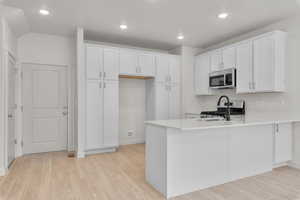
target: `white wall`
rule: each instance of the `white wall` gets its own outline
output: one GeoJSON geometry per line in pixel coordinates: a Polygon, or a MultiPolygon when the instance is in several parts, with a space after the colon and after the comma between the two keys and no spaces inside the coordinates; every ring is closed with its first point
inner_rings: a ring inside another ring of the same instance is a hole
{"type": "Polygon", "coordinates": [[[63,65],[70,66],[70,76],[68,77],[71,88],[70,101],[71,107],[69,108],[70,126],[70,130],[71,135],[70,142],[68,146],[70,151],[74,149],[73,135],[74,125],[73,121],[74,119],[74,113],[75,75],[76,53],[75,42],[75,38],[70,38],[52,35],[41,34],[35,33],[29,33],[22,36],[18,39],[18,50],[19,62],[22,63],[46,64],[53,65],[63,65]]]}
{"type": "Polygon", "coordinates": [[[125,79],[121,78],[119,84],[119,106],[120,104],[119,111],[120,115],[119,122],[119,131],[120,143],[121,145],[128,144],[143,143],[145,139],[144,129],[145,113],[146,107],[145,109],[146,97],[145,80],[131,79],[125,79]],[[132,131],[133,135],[128,137],[128,131],[132,131]]]}

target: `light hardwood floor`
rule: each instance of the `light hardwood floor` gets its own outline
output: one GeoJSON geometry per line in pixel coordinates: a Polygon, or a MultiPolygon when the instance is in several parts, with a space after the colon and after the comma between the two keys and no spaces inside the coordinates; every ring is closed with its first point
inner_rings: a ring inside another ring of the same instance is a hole
{"type": "MultiPolygon", "coordinates": [[[[117,153],[104,154],[89,156],[83,159],[68,158],[66,152],[60,152],[40,154],[25,156],[16,160],[11,169],[10,173],[5,177],[0,177],[0,200],[97,200],[160,200],[164,198],[150,186],[145,182],[144,173],[144,145],[130,145],[122,147],[117,153]]],[[[300,171],[295,169],[284,167],[265,174],[241,180],[174,198],[174,200],[285,200],[300,200],[300,171]]]]}

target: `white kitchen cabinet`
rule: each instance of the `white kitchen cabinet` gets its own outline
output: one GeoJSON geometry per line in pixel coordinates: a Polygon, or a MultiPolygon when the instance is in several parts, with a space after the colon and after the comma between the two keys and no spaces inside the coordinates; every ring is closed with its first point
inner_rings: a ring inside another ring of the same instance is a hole
{"type": "Polygon", "coordinates": [[[252,45],[252,41],[245,41],[243,42],[238,44],[236,49],[236,53],[237,75],[237,81],[236,92],[239,93],[248,93],[253,92],[252,86],[253,82],[253,54],[252,56],[253,50],[252,45]]]}
{"type": "Polygon", "coordinates": [[[178,56],[173,55],[169,55],[165,54],[167,55],[160,55],[156,56],[156,77],[155,77],[157,82],[169,82],[176,83],[180,82],[180,60],[178,56]]]}
{"type": "Polygon", "coordinates": [[[145,76],[155,76],[155,59],[153,55],[149,54],[146,54],[142,53],[138,55],[138,70],[137,68],[138,74],[145,76]]]}
{"type": "Polygon", "coordinates": [[[198,95],[210,95],[211,93],[211,91],[209,87],[209,82],[210,64],[210,54],[204,54],[197,56],[195,60],[194,73],[194,86],[195,94],[198,95]]]}
{"type": "Polygon", "coordinates": [[[237,127],[228,129],[229,137],[229,163],[230,179],[235,180],[246,177],[255,175],[269,171],[271,171],[273,166],[272,156],[273,154],[272,150],[273,148],[272,132],[273,128],[272,125],[263,125],[261,126],[237,127]]]}
{"type": "Polygon", "coordinates": [[[86,120],[87,124],[86,133],[86,149],[89,149],[88,150],[101,148],[103,143],[103,92],[100,88],[102,83],[98,80],[88,80],[87,83],[87,93],[86,100],[87,98],[86,111],[86,120]]]}
{"type": "Polygon", "coordinates": [[[181,117],[180,106],[181,99],[180,92],[180,88],[179,84],[176,83],[174,84],[169,85],[169,119],[179,119],[181,117]]]}
{"type": "Polygon", "coordinates": [[[180,93],[181,93],[180,89],[180,85],[177,83],[165,84],[167,83],[156,82],[152,81],[147,83],[148,84],[148,89],[150,88],[147,93],[147,107],[146,105],[147,113],[147,120],[162,120],[175,119],[179,119],[181,115],[180,100],[180,93]]]}
{"type": "Polygon", "coordinates": [[[268,33],[249,40],[245,42],[241,43],[237,45],[237,93],[247,93],[270,92],[283,92],[285,88],[285,69],[286,33],[279,31],[268,33]]]}
{"type": "Polygon", "coordinates": [[[209,54],[211,54],[211,71],[217,71],[222,69],[222,53],[221,49],[219,49],[214,51],[213,51],[209,54]]]}
{"type": "Polygon", "coordinates": [[[222,49],[222,61],[223,69],[234,68],[236,67],[236,47],[234,46],[229,46],[222,49]]]}
{"type": "Polygon", "coordinates": [[[234,68],[236,67],[236,50],[235,46],[230,46],[215,50],[211,52],[210,51],[211,57],[211,71],[216,71],[225,69],[234,68]]]}
{"type": "Polygon", "coordinates": [[[281,164],[290,161],[292,158],[292,124],[290,123],[282,123],[278,124],[275,124],[274,127],[274,141],[275,145],[274,152],[274,164],[281,164]]]}
{"type": "Polygon", "coordinates": [[[119,103],[118,97],[119,93],[119,88],[118,81],[110,81],[88,80],[87,83],[87,110],[86,114],[87,118],[86,144],[86,151],[95,150],[105,148],[114,148],[118,146],[118,135],[119,103]]]}
{"type": "Polygon", "coordinates": [[[104,113],[103,121],[103,145],[106,147],[113,147],[118,146],[119,136],[118,128],[119,120],[119,82],[115,81],[107,81],[103,83],[103,115],[104,113]]]}
{"type": "Polygon", "coordinates": [[[137,59],[137,55],[135,51],[125,49],[121,49],[123,50],[120,50],[120,74],[125,75],[136,75],[137,73],[137,64],[138,66],[137,59]]]}
{"type": "Polygon", "coordinates": [[[102,49],[95,45],[88,45],[90,44],[86,45],[86,66],[87,78],[90,79],[100,79],[100,73],[102,73],[103,65],[103,49],[102,49]]]}
{"type": "Polygon", "coordinates": [[[120,52],[120,73],[121,75],[140,76],[150,76],[150,77],[155,75],[155,64],[154,55],[153,55],[149,53],[145,53],[141,51],[122,49],[120,52]]]}
{"type": "Polygon", "coordinates": [[[98,80],[102,79],[111,80],[118,80],[119,70],[119,64],[118,60],[119,55],[118,54],[118,50],[116,49],[89,44],[87,44],[86,47],[86,67],[87,79],[92,80],[98,80]]]}
{"type": "Polygon", "coordinates": [[[104,48],[103,51],[103,73],[102,75],[105,80],[118,80],[119,76],[119,52],[115,49],[104,48]]]}

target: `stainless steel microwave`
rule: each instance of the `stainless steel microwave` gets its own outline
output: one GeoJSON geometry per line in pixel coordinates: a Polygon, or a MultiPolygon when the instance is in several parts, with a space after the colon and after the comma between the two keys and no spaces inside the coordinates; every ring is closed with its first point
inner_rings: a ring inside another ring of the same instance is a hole
{"type": "Polygon", "coordinates": [[[226,69],[218,71],[211,72],[209,75],[209,84],[210,88],[217,89],[235,88],[236,86],[236,69],[234,68],[228,68],[230,69],[226,69]]]}

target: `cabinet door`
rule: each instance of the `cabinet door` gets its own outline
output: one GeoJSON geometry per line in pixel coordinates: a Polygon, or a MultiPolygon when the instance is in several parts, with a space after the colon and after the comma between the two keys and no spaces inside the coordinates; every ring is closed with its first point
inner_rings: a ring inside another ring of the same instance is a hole
{"type": "Polygon", "coordinates": [[[86,48],[86,63],[87,79],[100,79],[100,78],[102,74],[99,74],[102,72],[103,66],[103,49],[100,48],[100,47],[89,45],[87,45],[86,48]]]}
{"type": "Polygon", "coordinates": [[[169,74],[169,67],[170,59],[169,55],[160,55],[156,57],[156,81],[159,82],[166,82],[168,78],[169,74]]]}
{"type": "Polygon", "coordinates": [[[170,56],[169,67],[169,81],[173,83],[179,83],[180,81],[180,60],[178,56],[170,56]]]}
{"type": "Polygon", "coordinates": [[[109,80],[118,80],[119,74],[119,60],[118,51],[113,49],[104,49],[103,58],[104,56],[104,65],[103,69],[104,69],[103,75],[104,79],[109,80]]]}
{"type": "Polygon", "coordinates": [[[180,88],[179,84],[174,84],[170,85],[168,89],[169,89],[169,119],[180,119],[181,115],[180,102],[180,88]]]}
{"type": "Polygon", "coordinates": [[[120,74],[131,75],[137,75],[137,56],[136,52],[128,50],[121,50],[120,53],[120,74]]]}
{"type": "Polygon", "coordinates": [[[253,74],[253,70],[252,57],[253,59],[252,52],[252,43],[251,41],[247,41],[247,42],[239,44],[237,47],[237,93],[247,93],[252,92],[253,74]]]}
{"type": "Polygon", "coordinates": [[[103,95],[103,91],[101,87],[101,82],[96,80],[89,80],[91,81],[87,81],[87,112],[86,110],[87,116],[87,125],[86,142],[86,146],[87,150],[97,149],[102,147],[103,145],[103,95]]]}
{"type": "Polygon", "coordinates": [[[229,152],[230,158],[229,164],[230,174],[231,180],[234,180],[251,176],[266,172],[272,170],[273,165],[272,158],[273,150],[272,129],[272,125],[263,125],[261,126],[256,126],[240,127],[228,128],[229,138],[230,138],[229,147],[229,152]]]}
{"type": "Polygon", "coordinates": [[[138,72],[139,73],[144,76],[154,76],[155,74],[155,63],[154,56],[149,54],[140,54],[138,57],[139,62],[138,67],[139,67],[138,72]]]}
{"type": "Polygon", "coordinates": [[[266,36],[266,37],[261,38],[254,40],[253,46],[254,50],[254,82],[254,88],[256,92],[263,92],[272,91],[274,88],[274,60],[275,62],[274,53],[274,39],[271,37],[266,36]]]}
{"type": "Polygon", "coordinates": [[[229,46],[231,47],[227,47],[223,49],[222,53],[222,57],[224,69],[233,68],[237,67],[236,66],[236,47],[234,46],[229,46]]]}
{"type": "Polygon", "coordinates": [[[210,94],[209,83],[210,64],[210,56],[209,54],[205,54],[197,57],[196,58],[194,76],[194,81],[195,93],[198,95],[208,95],[210,94]]]}
{"type": "Polygon", "coordinates": [[[217,50],[212,52],[211,53],[211,70],[213,71],[217,71],[223,69],[222,64],[222,52],[221,50],[217,50]]]}
{"type": "Polygon", "coordinates": [[[291,160],[292,158],[292,124],[290,123],[283,123],[281,124],[275,124],[275,128],[274,132],[275,136],[275,157],[274,155],[275,160],[275,164],[278,164],[286,162],[291,160]]]}
{"type": "Polygon", "coordinates": [[[162,83],[156,83],[155,86],[155,120],[165,120],[169,119],[169,94],[168,87],[166,84],[162,83]]]}
{"type": "Polygon", "coordinates": [[[104,96],[104,108],[103,106],[104,112],[104,119],[103,123],[104,129],[103,128],[104,146],[107,147],[113,147],[118,146],[118,137],[119,131],[118,127],[119,121],[119,82],[117,81],[106,81],[103,86],[104,96]]]}

